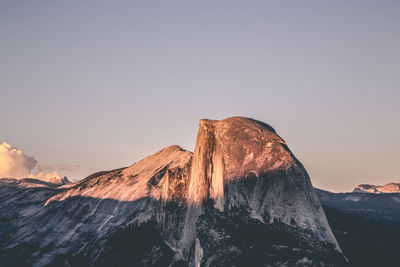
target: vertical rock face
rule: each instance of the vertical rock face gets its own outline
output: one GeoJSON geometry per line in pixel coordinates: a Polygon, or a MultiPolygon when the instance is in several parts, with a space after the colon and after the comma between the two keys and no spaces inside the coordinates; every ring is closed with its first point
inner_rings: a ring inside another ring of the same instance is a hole
{"type": "Polygon", "coordinates": [[[192,162],[188,199],[188,203],[194,203],[198,204],[207,199],[213,200],[213,207],[222,212],[237,209],[245,210],[253,218],[265,223],[279,222],[309,231],[316,240],[330,243],[340,250],[331,230],[305,169],[289,150],[286,144],[276,133],[273,128],[264,123],[251,119],[239,117],[233,117],[221,121],[201,120],[192,162]]]}
{"type": "Polygon", "coordinates": [[[95,266],[126,265],[145,265],[224,266],[263,265],[328,265],[341,263],[340,249],[331,231],[305,169],[271,127],[264,123],[247,118],[233,117],[221,121],[201,120],[194,153],[188,152],[177,146],[170,146],[126,168],[93,174],[75,185],[50,191],[35,200],[35,214],[27,216],[26,204],[21,204],[17,201],[0,203],[0,209],[14,210],[13,217],[2,219],[3,229],[8,229],[0,243],[0,259],[11,265],[20,260],[34,266],[43,266],[47,264],[58,266],[68,265],[73,266],[91,265],[95,266]]]}

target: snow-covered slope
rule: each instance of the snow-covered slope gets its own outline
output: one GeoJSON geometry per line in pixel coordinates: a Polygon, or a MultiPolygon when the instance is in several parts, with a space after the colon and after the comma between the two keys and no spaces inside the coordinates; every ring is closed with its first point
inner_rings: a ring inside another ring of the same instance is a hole
{"type": "Polygon", "coordinates": [[[285,265],[322,264],[338,264],[342,262],[340,249],[332,233],[305,169],[271,127],[261,122],[246,118],[236,117],[219,121],[201,120],[194,154],[176,146],[170,146],[126,168],[96,173],[79,182],[68,187],[40,188],[33,192],[19,185],[5,182],[0,189],[5,192],[0,203],[1,220],[0,245],[0,262],[10,265],[25,263],[34,266],[92,265],[97,266],[176,265],[193,266],[246,265],[250,259],[253,264],[285,265]],[[12,197],[17,193],[27,196],[34,193],[33,202],[29,204],[29,197],[21,198],[12,197]],[[13,209],[12,216],[7,214],[13,209]]]}
{"type": "Polygon", "coordinates": [[[400,183],[390,183],[382,186],[366,184],[362,184],[358,185],[354,188],[353,192],[360,193],[374,193],[378,194],[385,193],[400,193],[400,183]]]}

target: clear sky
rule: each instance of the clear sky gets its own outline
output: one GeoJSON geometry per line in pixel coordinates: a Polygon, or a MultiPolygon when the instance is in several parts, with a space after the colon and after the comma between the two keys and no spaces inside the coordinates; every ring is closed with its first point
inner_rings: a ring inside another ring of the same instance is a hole
{"type": "Polygon", "coordinates": [[[337,0],[333,1],[73,1],[12,1],[0,1],[0,142],[6,141],[47,166],[68,166],[59,172],[76,180],[95,171],[126,166],[168,145],[177,144],[193,151],[199,118],[220,119],[235,115],[251,117],[272,125],[307,169],[315,186],[333,191],[350,191],[358,183],[380,184],[400,181],[400,1],[337,0]]]}

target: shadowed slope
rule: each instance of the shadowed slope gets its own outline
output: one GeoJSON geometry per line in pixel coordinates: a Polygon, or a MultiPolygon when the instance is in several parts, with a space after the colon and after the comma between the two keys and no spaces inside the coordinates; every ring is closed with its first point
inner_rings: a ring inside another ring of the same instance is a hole
{"type": "Polygon", "coordinates": [[[367,193],[332,193],[324,190],[316,189],[329,221],[332,229],[344,252],[349,261],[349,266],[397,266],[398,264],[400,245],[399,241],[400,233],[400,193],[375,194],[367,193]]]}

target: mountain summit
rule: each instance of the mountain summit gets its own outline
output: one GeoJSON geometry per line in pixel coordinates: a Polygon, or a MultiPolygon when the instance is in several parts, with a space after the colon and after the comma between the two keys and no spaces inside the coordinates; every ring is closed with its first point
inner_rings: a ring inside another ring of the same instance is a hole
{"type": "Polygon", "coordinates": [[[290,151],[286,144],[269,125],[249,118],[235,117],[222,120],[201,120],[194,153],[184,150],[178,146],[169,146],[129,167],[96,173],[69,187],[46,189],[35,188],[35,192],[13,185],[0,186],[1,229],[5,229],[0,246],[0,260],[10,265],[23,262],[35,266],[111,266],[151,265],[172,266],[238,266],[267,264],[272,265],[336,265],[342,263],[341,251],[333,234],[305,169],[290,151]],[[35,194],[34,202],[23,205],[19,204],[30,194],[35,194]]]}
{"type": "MultiPolygon", "coordinates": [[[[237,117],[232,117],[221,121],[205,120],[200,121],[196,145],[191,166],[189,190],[187,196],[189,203],[198,204],[189,206],[190,216],[193,209],[198,210],[193,214],[207,214],[208,208],[201,205],[205,200],[210,199],[214,208],[223,213],[230,214],[235,210],[245,211],[250,218],[265,224],[270,224],[278,222],[304,230],[309,231],[316,240],[332,243],[339,251],[339,247],[331,231],[318,199],[314,192],[306,170],[290,151],[283,139],[278,136],[273,128],[266,124],[252,119],[237,117]]],[[[194,227],[196,219],[191,218],[194,227]]]]}

